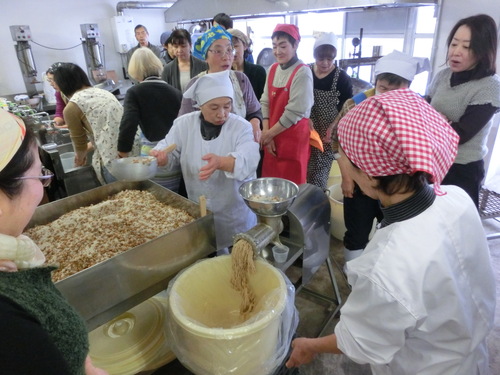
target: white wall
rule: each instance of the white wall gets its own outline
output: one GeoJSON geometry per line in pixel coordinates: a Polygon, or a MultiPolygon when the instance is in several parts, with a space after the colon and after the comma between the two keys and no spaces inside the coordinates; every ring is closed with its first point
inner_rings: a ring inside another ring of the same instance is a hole
{"type": "MultiPolygon", "coordinates": [[[[106,70],[114,70],[122,80],[122,62],[120,54],[116,52],[111,31],[111,18],[117,15],[116,8],[117,0],[17,0],[12,2],[2,1],[0,13],[0,95],[10,95],[27,92],[15,51],[15,43],[12,39],[9,25],[30,25],[33,40],[42,45],[57,49],[49,49],[41,47],[34,43],[30,43],[38,74],[39,81],[44,71],[53,63],[59,61],[74,62],[86,70],[85,60],[81,43],[81,37],[80,24],[97,23],[102,36],[101,41],[105,47],[106,70]],[[72,49],[67,48],[78,46],[72,49]]],[[[124,9],[124,15],[132,16],[135,24],[144,24],[149,30],[151,43],[159,45],[161,33],[173,26],[165,24],[164,17],[164,9],[124,9]]],[[[41,84],[38,91],[42,91],[41,84]]]]}

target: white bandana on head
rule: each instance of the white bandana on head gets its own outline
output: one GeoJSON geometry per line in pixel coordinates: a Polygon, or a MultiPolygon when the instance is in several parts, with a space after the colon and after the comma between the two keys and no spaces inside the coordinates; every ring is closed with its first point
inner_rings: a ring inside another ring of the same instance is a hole
{"type": "Polygon", "coordinates": [[[197,79],[197,81],[185,92],[183,96],[188,99],[192,99],[195,106],[198,107],[213,99],[221,97],[228,97],[234,100],[234,92],[233,87],[228,70],[220,72],[206,74],[197,79]]]}
{"type": "Polygon", "coordinates": [[[390,73],[395,74],[409,81],[413,81],[415,75],[425,71],[430,71],[430,63],[428,58],[413,57],[401,52],[394,50],[394,51],[380,58],[376,63],[374,72],[376,76],[382,73],[390,73]]]}

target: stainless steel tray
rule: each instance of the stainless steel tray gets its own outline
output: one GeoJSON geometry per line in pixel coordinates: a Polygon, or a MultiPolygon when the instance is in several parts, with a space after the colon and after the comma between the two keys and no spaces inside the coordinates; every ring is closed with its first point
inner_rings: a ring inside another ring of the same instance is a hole
{"type": "Polygon", "coordinates": [[[197,204],[149,180],[138,182],[117,182],[100,187],[59,200],[38,207],[28,227],[50,223],[64,214],[75,209],[104,201],[110,196],[126,189],[149,191],[159,200],[174,207],[185,210],[195,217],[195,221],[174,231],[159,237],[93,266],[56,283],[57,287],[86,321],[89,331],[103,324],[166,288],[169,282],[178,272],[196,261],[215,251],[215,236],[213,214],[209,211],[206,216],[200,218],[200,210],[197,204]]]}

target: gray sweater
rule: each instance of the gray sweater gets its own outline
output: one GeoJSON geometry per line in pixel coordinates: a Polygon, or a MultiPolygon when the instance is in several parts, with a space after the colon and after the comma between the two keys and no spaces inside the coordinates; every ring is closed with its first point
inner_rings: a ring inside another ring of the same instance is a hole
{"type": "MultiPolygon", "coordinates": [[[[479,105],[490,104],[494,107],[500,107],[500,77],[497,75],[490,76],[477,80],[472,80],[456,86],[451,87],[450,81],[452,72],[448,67],[436,74],[429,89],[428,95],[432,98],[431,104],[436,110],[444,115],[452,122],[458,122],[466,110],[469,105],[479,105]]],[[[492,123],[490,120],[479,132],[468,141],[459,145],[455,163],[460,164],[466,164],[483,159],[486,155],[488,151],[486,142],[492,123]]]]}

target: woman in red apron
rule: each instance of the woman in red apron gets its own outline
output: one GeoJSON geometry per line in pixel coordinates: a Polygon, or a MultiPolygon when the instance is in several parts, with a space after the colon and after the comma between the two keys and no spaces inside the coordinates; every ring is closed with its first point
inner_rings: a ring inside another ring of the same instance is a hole
{"type": "Polygon", "coordinates": [[[299,29],[294,25],[288,24],[277,24],[272,36],[273,50],[277,63],[271,66],[264,91],[261,100],[262,111],[264,116],[261,145],[264,149],[264,156],[262,172],[262,177],[278,177],[290,180],[298,184],[306,183],[308,161],[310,154],[309,140],[310,134],[309,121],[308,117],[313,103],[313,82],[311,70],[298,59],[296,52],[300,39],[299,29]]]}

